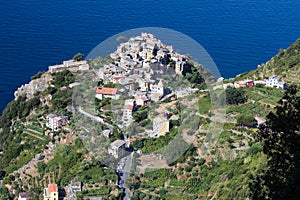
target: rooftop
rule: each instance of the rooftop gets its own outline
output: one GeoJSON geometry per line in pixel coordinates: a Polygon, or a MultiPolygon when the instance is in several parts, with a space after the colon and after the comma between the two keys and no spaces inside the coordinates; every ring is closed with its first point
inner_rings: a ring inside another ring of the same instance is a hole
{"type": "Polygon", "coordinates": [[[166,122],[169,120],[165,117],[161,116],[158,116],[154,118],[153,121],[154,122],[159,124],[162,123],[166,122]]]}
{"type": "Polygon", "coordinates": [[[128,105],[127,108],[129,110],[133,110],[133,105],[128,105]]]}
{"type": "Polygon", "coordinates": [[[117,91],[117,89],[115,88],[97,88],[96,90],[96,94],[102,94],[111,95],[115,95],[117,91]]]}
{"type": "Polygon", "coordinates": [[[57,184],[49,184],[48,186],[48,190],[50,193],[54,192],[58,192],[58,189],[57,184]]]}
{"type": "Polygon", "coordinates": [[[29,192],[21,192],[23,193],[19,193],[19,197],[24,198],[30,198],[31,197],[31,193],[29,192]]]}
{"type": "Polygon", "coordinates": [[[118,148],[125,144],[125,141],[123,140],[117,140],[113,142],[109,145],[112,147],[118,148]]]}

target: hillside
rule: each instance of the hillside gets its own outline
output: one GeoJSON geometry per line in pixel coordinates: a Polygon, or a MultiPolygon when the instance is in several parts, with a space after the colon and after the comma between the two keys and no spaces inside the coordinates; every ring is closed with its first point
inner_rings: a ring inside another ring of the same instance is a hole
{"type": "Polygon", "coordinates": [[[287,49],[279,49],[278,54],[275,56],[269,61],[264,64],[258,65],[258,68],[254,70],[238,75],[237,74],[236,80],[240,80],[248,78],[249,79],[255,79],[253,80],[263,79],[268,77],[272,75],[276,75],[284,81],[288,83],[289,84],[293,83],[295,84],[299,84],[300,82],[300,39],[298,39],[295,43],[291,44],[287,49]]]}
{"type": "MultiPolygon", "coordinates": [[[[63,194],[68,197],[76,194],[78,200],[97,196],[106,199],[120,199],[125,195],[130,195],[134,199],[246,199],[253,198],[253,179],[263,173],[269,163],[264,144],[258,134],[258,123],[264,122],[270,112],[275,112],[280,100],[285,96],[285,91],[277,88],[258,86],[238,88],[231,88],[208,91],[203,79],[214,80],[207,71],[198,64],[172,50],[172,46],[166,46],[150,34],[144,33],[136,38],[130,38],[119,46],[116,51],[106,58],[98,58],[88,61],[71,60],[59,65],[49,67],[49,71],[33,75],[31,83],[18,89],[15,100],[8,104],[0,118],[0,199],[11,199],[21,192],[31,192],[33,199],[43,199],[43,189],[50,183],[56,183],[63,194]],[[141,39],[154,48],[144,53],[139,46],[141,39]],[[74,192],[70,190],[74,182],[83,186],[80,191],[74,192]],[[112,151],[113,144],[123,146],[122,153],[112,151]],[[225,93],[224,108],[212,100],[222,99],[225,93]],[[160,122],[155,120],[161,120],[163,125],[158,132],[154,131],[160,122]],[[95,72],[103,71],[101,78],[95,72]],[[163,86],[169,90],[165,95],[163,86]],[[60,122],[54,127],[55,119],[60,122]],[[157,79],[158,75],[166,73],[157,79]]],[[[262,79],[275,74],[280,77],[290,85],[299,84],[300,48],[299,39],[286,50],[282,50],[268,62],[257,69],[237,76],[234,80],[255,79],[262,79]]]]}

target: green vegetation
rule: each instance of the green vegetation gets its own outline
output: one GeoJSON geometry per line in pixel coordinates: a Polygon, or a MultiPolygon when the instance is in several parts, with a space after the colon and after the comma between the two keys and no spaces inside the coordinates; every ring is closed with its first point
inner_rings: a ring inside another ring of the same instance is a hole
{"type": "Polygon", "coordinates": [[[71,83],[75,82],[76,76],[73,75],[72,72],[71,72],[67,70],[64,70],[60,72],[57,72],[54,76],[53,80],[51,81],[54,86],[55,84],[55,87],[59,89],[61,87],[69,85],[71,83]]]}
{"type": "Polygon", "coordinates": [[[6,187],[0,187],[0,199],[3,199],[8,200],[13,199],[12,195],[11,195],[6,187]]]}
{"type": "Polygon", "coordinates": [[[124,41],[128,39],[124,36],[118,36],[116,40],[119,41],[124,41]]]}
{"type": "Polygon", "coordinates": [[[245,94],[245,92],[241,89],[237,89],[229,87],[225,90],[226,92],[226,102],[229,104],[236,104],[234,105],[242,104],[246,101],[245,94]]]}
{"type": "Polygon", "coordinates": [[[40,78],[45,72],[38,72],[38,73],[32,76],[31,79],[32,80],[40,78]]]}
{"type": "Polygon", "coordinates": [[[251,152],[247,156],[235,159],[231,161],[221,160],[217,162],[213,161],[206,164],[204,159],[195,160],[193,156],[189,156],[190,160],[183,165],[186,167],[179,167],[178,170],[170,169],[155,169],[147,170],[143,176],[137,177],[132,181],[136,183],[134,192],[133,199],[145,198],[147,197],[162,199],[197,199],[199,194],[200,195],[208,196],[216,193],[216,199],[246,199],[249,195],[249,188],[245,187],[252,181],[251,175],[257,173],[257,170],[264,166],[265,158],[260,155],[260,152],[251,152]]]}
{"type": "Polygon", "coordinates": [[[144,106],[144,107],[139,108],[137,111],[133,112],[133,116],[134,120],[138,123],[142,121],[143,120],[147,119],[149,111],[149,107],[148,106],[144,106]]]}
{"type": "Polygon", "coordinates": [[[143,153],[148,153],[156,151],[161,149],[169,143],[169,141],[173,139],[177,133],[177,129],[175,128],[169,132],[164,135],[159,137],[160,138],[147,138],[141,139],[136,141],[131,144],[132,147],[137,149],[141,149],[143,153]]]}
{"type": "Polygon", "coordinates": [[[200,99],[198,105],[199,103],[199,113],[202,114],[208,114],[210,109],[211,109],[211,99],[209,95],[206,95],[206,96],[200,99]]]}
{"type": "Polygon", "coordinates": [[[205,81],[203,77],[207,78],[207,79],[209,78],[204,75],[206,73],[204,68],[202,66],[192,62],[187,62],[187,63],[184,67],[182,74],[185,78],[187,80],[191,83],[193,87],[196,87],[200,89],[204,89],[206,87],[204,83],[205,83],[205,81]]]}
{"type": "Polygon", "coordinates": [[[51,112],[58,111],[59,113],[64,112],[66,112],[65,109],[72,104],[72,94],[73,94],[71,89],[67,89],[69,90],[56,90],[58,91],[54,94],[53,95],[51,101],[52,104],[56,106],[48,110],[51,112]]]}
{"type": "Polygon", "coordinates": [[[104,83],[103,87],[112,88],[116,88],[117,84],[110,82],[105,84],[104,83]]]}
{"type": "Polygon", "coordinates": [[[289,84],[295,84],[299,85],[299,79],[300,57],[300,39],[298,39],[295,43],[291,44],[290,47],[285,50],[281,49],[279,49],[278,54],[271,59],[270,61],[265,64],[262,65],[255,70],[253,70],[249,72],[244,73],[241,75],[237,76],[236,80],[240,80],[248,78],[259,79],[267,78],[268,77],[275,74],[276,75],[283,79],[283,80],[289,84]]]}
{"type": "Polygon", "coordinates": [[[256,126],[257,124],[257,122],[253,116],[245,114],[241,114],[236,117],[237,121],[238,124],[247,126],[252,127],[256,126]]]}
{"type": "MultiPolygon", "coordinates": [[[[209,112],[212,108],[211,99],[219,98],[224,91],[202,95],[198,103],[200,117],[189,116],[191,111],[182,112],[185,105],[175,102],[175,106],[168,107],[169,114],[186,120],[170,120],[170,131],[160,138],[140,138],[130,145],[135,149],[141,149],[143,153],[157,153],[165,158],[168,165],[167,169],[146,169],[144,174],[134,174],[125,183],[134,189],[132,199],[211,199],[214,195],[214,199],[297,199],[300,177],[299,101],[299,89],[291,85],[285,94],[281,89],[263,87],[259,85],[251,88],[226,89],[228,119],[215,145],[209,145],[212,135],[206,132],[214,116],[214,112],[209,112]],[[257,133],[255,114],[267,117],[267,125],[260,127],[257,133]],[[196,135],[190,129],[198,129],[201,124],[201,133],[196,135]],[[186,138],[194,137],[195,141],[191,143],[186,142],[186,138]]],[[[85,197],[99,195],[107,199],[121,199],[120,189],[117,187],[118,177],[113,169],[106,168],[96,159],[89,155],[78,135],[72,119],[72,114],[66,108],[71,105],[73,90],[67,86],[74,82],[77,74],[65,70],[51,75],[53,79],[50,86],[45,91],[36,93],[34,97],[30,99],[22,96],[8,104],[0,119],[0,152],[4,154],[0,158],[0,179],[3,179],[3,184],[9,184],[13,186],[17,193],[24,190],[29,190],[28,184],[36,196],[42,193],[44,184],[53,177],[60,188],[64,187],[72,181],[79,181],[84,182],[87,189],[77,194],[78,199],[84,199],[85,197]],[[15,173],[8,175],[30,161],[33,157],[47,148],[46,144],[50,143],[50,137],[44,135],[45,129],[45,116],[51,113],[59,113],[70,117],[70,125],[66,129],[54,133],[55,139],[51,138],[51,142],[56,142],[57,146],[54,152],[55,156],[46,162],[42,160],[37,163],[38,176],[15,173]],[[71,130],[72,134],[67,135],[67,130],[71,130]]],[[[271,74],[280,75],[288,81],[298,83],[300,39],[295,44],[286,50],[280,50],[278,55],[273,58],[271,62],[255,70],[237,77],[236,80],[248,77],[258,79],[271,74]]],[[[144,133],[146,129],[151,129],[152,123],[151,118],[158,113],[149,113],[150,109],[147,105],[133,110],[134,124],[128,127],[128,134],[144,133]]],[[[201,89],[205,88],[203,77],[212,78],[201,66],[188,62],[183,73],[185,79],[195,87],[201,89]]],[[[105,122],[115,125],[113,109],[123,108],[124,96],[111,107],[111,99],[95,100],[96,109],[105,122]]],[[[114,63],[113,59],[108,57],[104,61],[100,57],[90,62],[91,66],[100,68],[105,63],[114,63]]],[[[124,131],[115,127],[112,135],[107,142],[123,138],[124,131]]],[[[0,199],[12,199],[8,190],[0,186],[0,199]]],[[[100,79],[98,86],[114,88],[119,86],[113,83],[104,84],[100,79]]],[[[93,88],[91,93],[82,92],[76,95],[92,95],[94,99],[95,92],[93,88]]],[[[84,56],[79,53],[74,56],[73,60],[81,60],[84,56]]],[[[32,76],[32,80],[43,76],[43,71],[32,76]]],[[[96,87],[92,84],[84,86],[83,91],[96,87]]],[[[197,98],[204,93],[198,93],[190,98],[197,98]]],[[[133,166],[134,170],[138,168],[138,161],[133,166]]],[[[180,83],[172,81],[173,86],[180,83]]],[[[80,130],[90,134],[89,130],[80,130]]],[[[138,160],[137,153],[133,160],[138,160]]],[[[172,100],[159,103],[160,105],[172,100]]],[[[102,129],[107,128],[99,124],[102,129]]],[[[171,80],[171,76],[165,75],[171,80]]]]}
{"type": "Polygon", "coordinates": [[[0,157],[0,169],[3,169],[9,165],[12,159],[17,157],[25,147],[25,146],[19,144],[22,138],[18,136],[21,132],[14,131],[16,130],[11,131],[10,128],[12,124],[13,120],[24,118],[29,115],[31,111],[40,105],[40,101],[39,98],[35,97],[31,99],[26,101],[26,97],[22,96],[16,100],[11,102],[7,106],[4,110],[0,119],[0,127],[2,127],[2,132],[0,135],[0,150],[3,150],[4,155],[0,157]]]}
{"type": "Polygon", "coordinates": [[[5,168],[4,169],[6,172],[8,174],[20,168],[31,160],[35,155],[36,151],[32,152],[34,151],[28,151],[24,150],[26,151],[22,151],[18,157],[18,159],[17,160],[12,162],[5,168]]]}
{"type": "Polygon", "coordinates": [[[297,191],[300,180],[300,164],[299,160],[300,152],[300,137],[299,133],[300,129],[300,100],[299,89],[295,86],[291,86],[286,92],[279,104],[276,108],[275,112],[270,112],[267,118],[267,125],[259,127],[258,136],[263,143],[263,152],[268,156],[268,167],[259,174],[255,175],[255,181],[250,184],[253,199],[298,199],[297,191]]]}
{"type": "Polygon", "coordinates": [[[73,56],[73,60],[76,61],[81,61],[83,59],[84,55],[80,53],[77,53],[77,54],[73,56]]]}

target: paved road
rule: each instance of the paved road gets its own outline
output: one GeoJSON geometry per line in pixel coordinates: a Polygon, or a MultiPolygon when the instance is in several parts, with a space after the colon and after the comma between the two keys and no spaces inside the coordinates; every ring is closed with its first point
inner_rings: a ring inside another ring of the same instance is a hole
{"type": "MultiPolygon", "coordinates": [[[[127,158],[125,162],[125,165],[122,171],[123,173],[122,179],[120,180],[124,180],[124,183],[127,182],[126,181],[130,174],[130,172],[132,165],[133,153],[131,153],[127,158]]],[[[125,195],[123,199],[126,200],[130,200],[129,188],[127,188],[126,184],[124,184],[124,185],[125,191],[125,195]]]]}
{"type": "Polygon", "coordinates": [[[83,110],[81,110],[83,109],[79,106],[77,110],[82,114],[92,119],[93,120],[100,122],[102,124],[112,131],[113,130],[113,126],[105,122],[104,121],[103,119],[97,116],[95,116],[83,110]]]}

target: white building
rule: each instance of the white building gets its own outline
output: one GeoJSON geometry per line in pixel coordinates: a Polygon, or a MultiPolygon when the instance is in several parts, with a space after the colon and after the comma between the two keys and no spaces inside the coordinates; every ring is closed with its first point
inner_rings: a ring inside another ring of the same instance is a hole
{"type": "Polygon", "coordinates": [[[102,131],[104,132],[102,132],[105,137],[108,138],[112,135],[112,131],[108,129],[104,130],[102,131]]]}
{"type": "Polygon", "coordinates": [[[275,75],[274,75],[270,77],[269,76],[268,82],[267,80],[266,86],[270,87],[274,87],[282,89],[285,89],[286,87],[286,83],[282,81],[281,80],[280,78],[275,75]]]}
{"type": "Polygon", "coordinates": [[[82,61],[66,60],[68,61],[63,61],[63,64],[56,65],[52,66],[49,66],[48,69],[51,73],[54,73],[65,70],[65,69],[70,71],[85,70],[89,70],[89,64],[88,66],[87,61],[82,61]]]}
{"type": "Polygon", "coordinates": [[[254,85],[260,84],[265,86],[267,84],[267,80],[265,79],[263,80],[258,80],[254,81],[254,85]]]}
{"type": "Polygon", "coordinates": [[[50,114],[46,116],[46,127],[50,128],[53,131],[58,131],[64,126],[68,123],[68,117],[66,116],[62,116],[55,114],[50,114]]]}
{"type": "Polygon", "coordinates": [[[186,63],[185,61],[176,61],[175,68],[175,73],[180,74],[182,74],[183,70],[183,68],[186,63]]]}
{"type": "Polygon", "coordinates": [[[128,126],[132,121],[133,118],[132,113],[134,104],[133,99],[127,99],[126,101],[125,99],[123,111],[123,115],[122,119],[123,123],[124,126],[128,126]]]}
{"type": "Polygon", "coordinates": [[[102,99],[103,97],[107,98],[116,99],[114,100],[119,99],[120,95],[117,94],[117,88],[98,88],[97,86],[96,90],[96,94],[95,97],[99,99],[102,99]]]}
{"type": "Polygon", "coordinates": [[[108,149],[108,153],[113,156],[117,159],[123,157],[125,154],[125,146],[126,142],[123,140],[117,140],[113,142],[109,145],[108,149]]]}
{"type": "Polygon", "coordinates": [[[164,94],[164,86],[162,80],[161,80],[157,83],[159,84],[150,84],[150,89],[152,94],[157,93],[161,95],[162,97],[164,94]]]}

